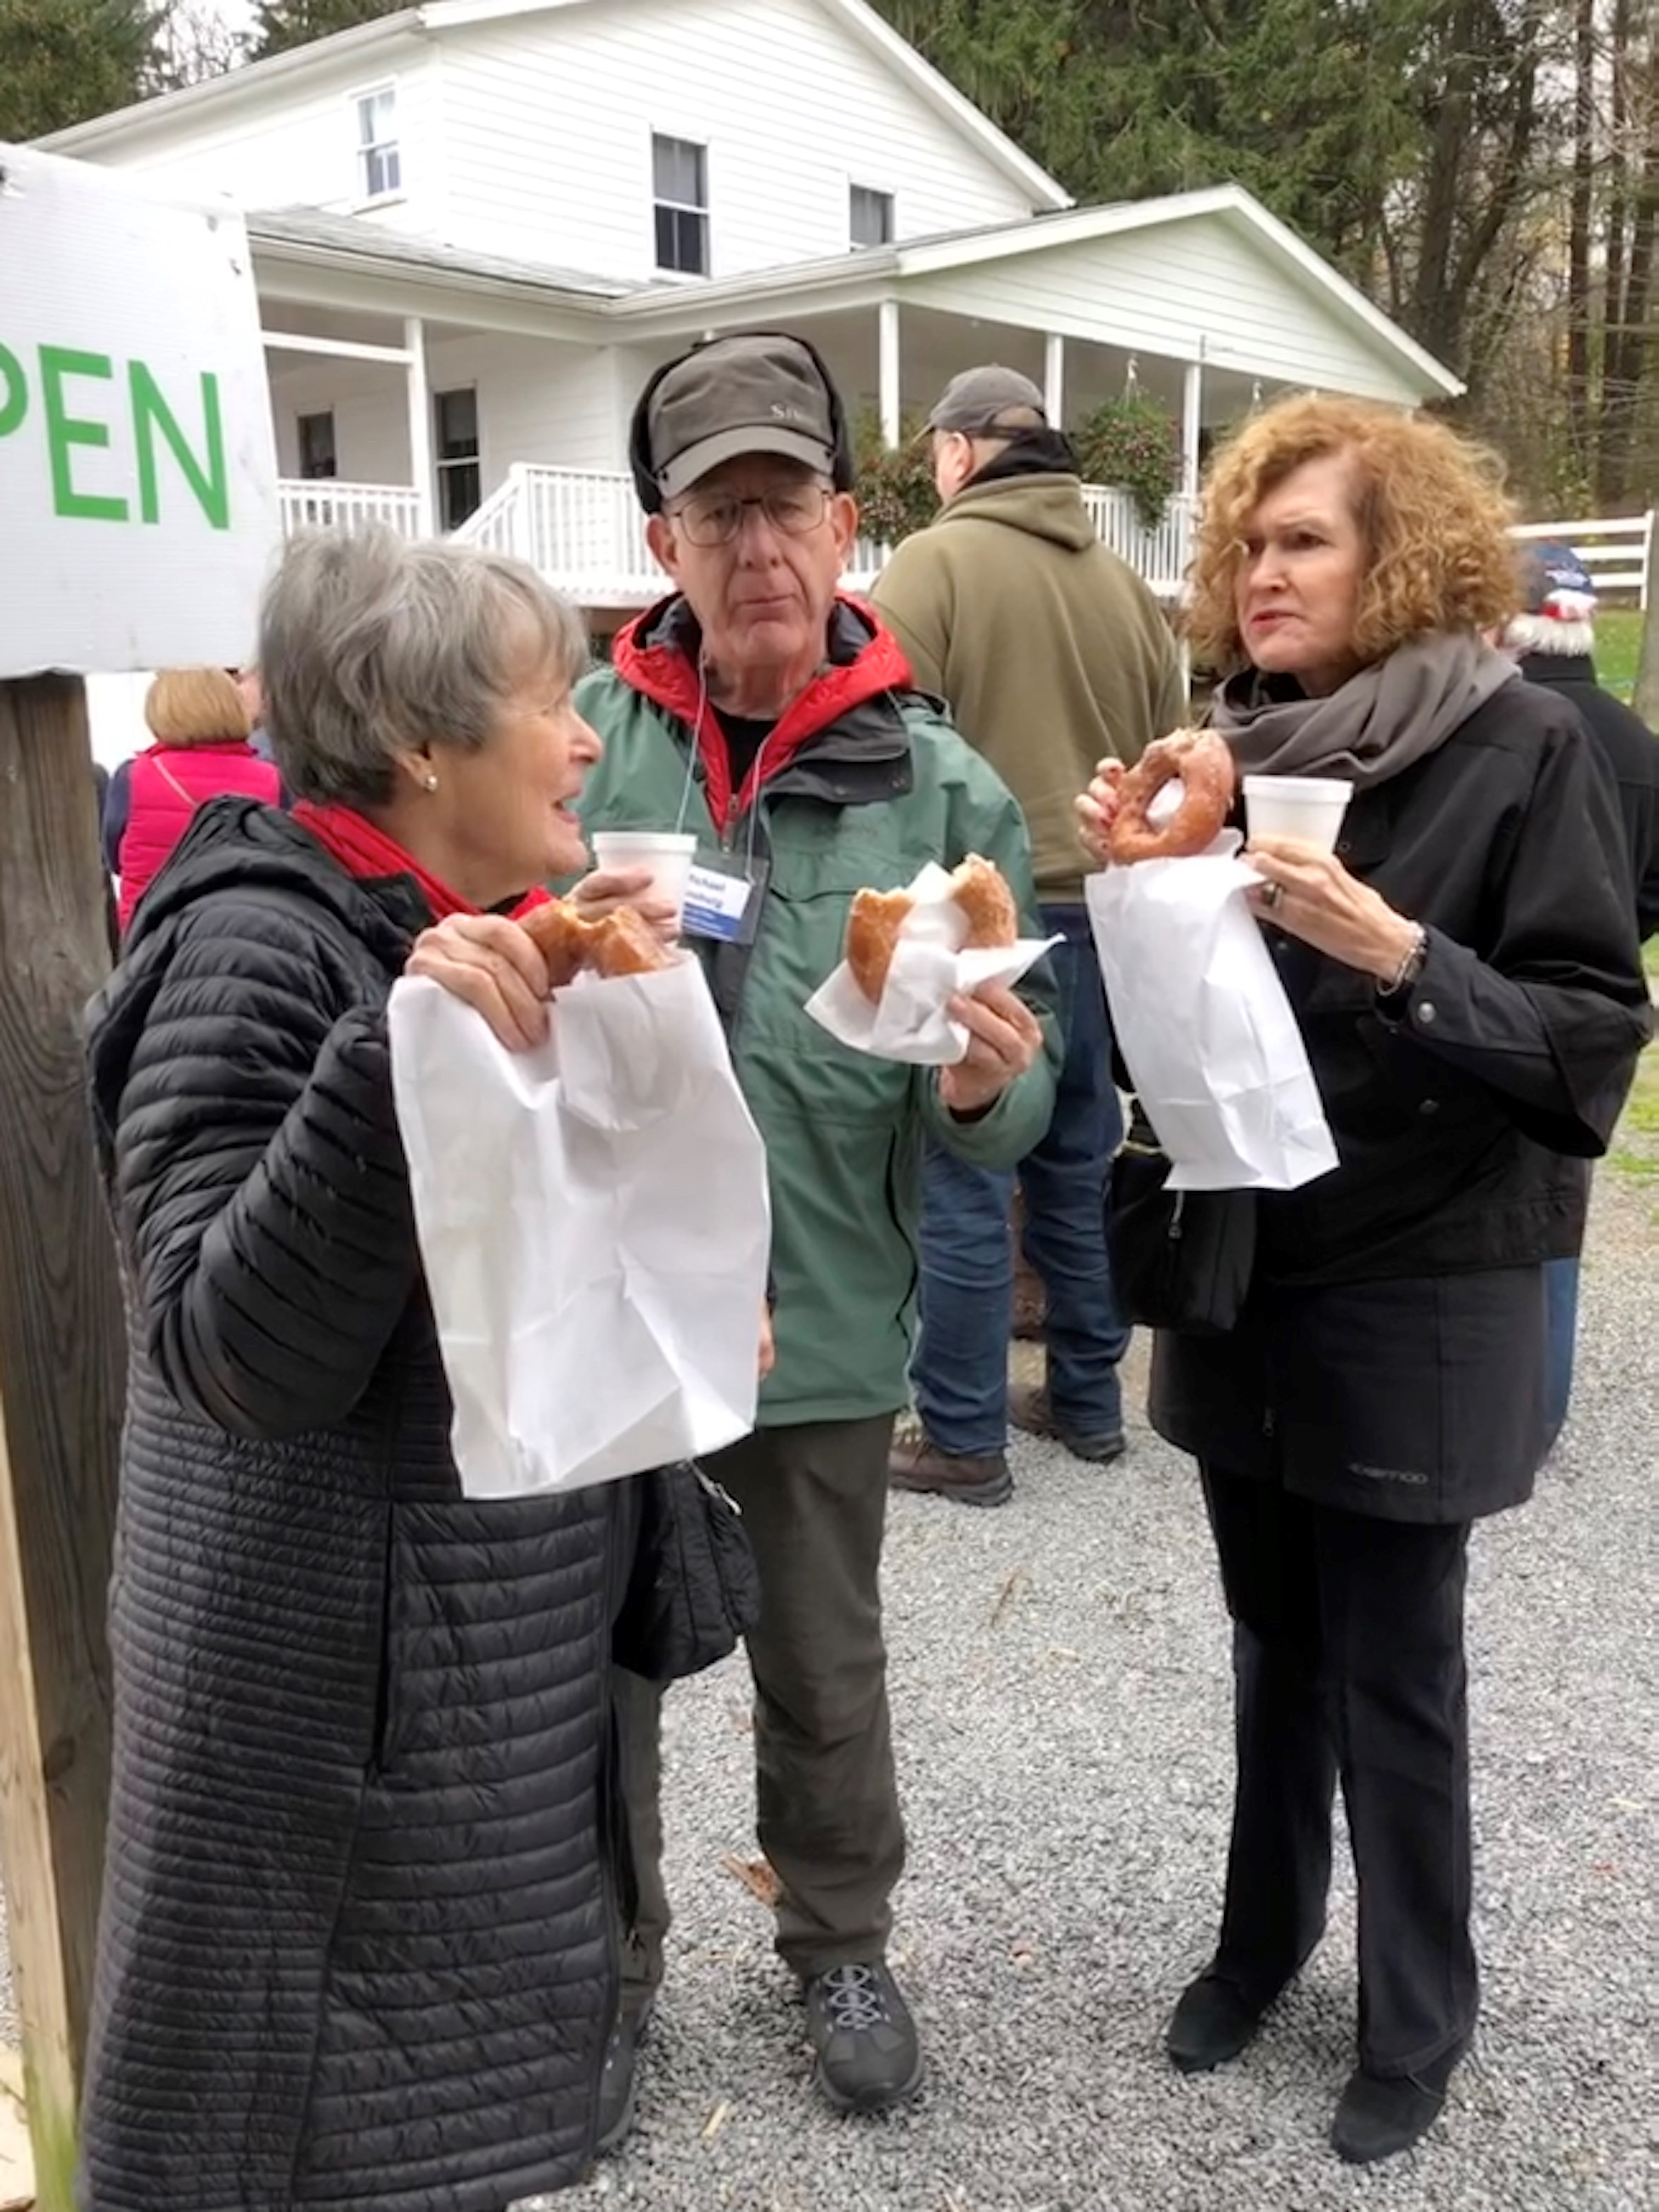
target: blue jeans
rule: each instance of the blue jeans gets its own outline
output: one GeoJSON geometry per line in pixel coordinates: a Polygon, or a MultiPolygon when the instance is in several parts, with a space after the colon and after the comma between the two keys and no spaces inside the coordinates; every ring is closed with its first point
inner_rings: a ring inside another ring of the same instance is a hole
{"type": "Polygon", "coordinates": [[[1548,1440],[1552,1446],[1565,1424],[1570,1403],[1574,1359],[1580,1262],[1576,1257],[1547,1261],[1544,1265],[1547,1333],[1546,1396],[1548,1440]]]}
{"type": "Polygon", "coordinates": [[[932,1146],[924,1162],[920,1329],[911,1372],[918,1413],[931,1443],[950,1455],[989,1455],[1006,1446],[1007,1352],[1012,1318],[1013,1255],[1009,1223],[1016,1171],[1026,1200],[1024,1252],[1047,1291],[1046,1339],[1050,1406],[1058,1422],[1072,1434],[1093,1437],[1115,1434],[1123,1425],[1117,1366],[1129,1340],[1112,1295],[1104,1233],[1104,1196],[1123,1124],[1112,1074],[1109,1013],[1085,908],[1062,904],[1042,908],[1044,931],[1064,938],[1051,953],[1065,1051],[1050,1129],[1015,1171],[988,1171],[932,1146]]]}

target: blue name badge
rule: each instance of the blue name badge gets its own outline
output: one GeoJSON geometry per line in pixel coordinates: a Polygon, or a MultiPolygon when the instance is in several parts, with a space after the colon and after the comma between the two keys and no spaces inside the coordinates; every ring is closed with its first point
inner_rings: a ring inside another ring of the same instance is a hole
{"type": "Polygon", "coordinates": [[[682,912],[682,931],[688,935],[729,942],[752,943],[757,927],[768,863],[761,860],[744,864],[731,854],[699,852],[691,868],[682,912]]]}

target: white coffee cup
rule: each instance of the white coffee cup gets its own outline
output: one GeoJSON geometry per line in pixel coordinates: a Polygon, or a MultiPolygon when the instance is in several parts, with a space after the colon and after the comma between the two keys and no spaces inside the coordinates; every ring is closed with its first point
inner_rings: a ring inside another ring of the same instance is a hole
{"type": "Polygon", "coordinates": [[[1248,774],[1243,780],[1249,836],[1297,839],[1329,854],[1334,854],[1341,823],[1354,787],[1346,780],[1248,774]]]}
{"type": "Polygon", "coordinates": [[[651,870],[651,884],[642,896],[672,904],[678,929],[698,841],[693,834],[639,830],[595,830],[590,841],[598,867],[609,871],[651,870]]]}

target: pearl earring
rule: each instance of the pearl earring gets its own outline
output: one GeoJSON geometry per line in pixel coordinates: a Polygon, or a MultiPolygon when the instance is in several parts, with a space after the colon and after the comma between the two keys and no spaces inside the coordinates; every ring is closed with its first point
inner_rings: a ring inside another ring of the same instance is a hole
{"type": "Polygon", "coordinates": [[[423,787],[428,793],[435,793],[438,788],[438,779],[435,774],[428,772],[423,779],[423,787]]]}

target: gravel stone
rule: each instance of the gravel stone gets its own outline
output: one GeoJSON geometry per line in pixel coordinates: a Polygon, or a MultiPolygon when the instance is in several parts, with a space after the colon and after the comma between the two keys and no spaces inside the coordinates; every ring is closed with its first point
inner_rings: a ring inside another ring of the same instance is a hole
{"type": "Polygon", "coordinates": [[[770,1948],[769,1916],[720,1861],[755,1855],[748,1679],[737,1662],[678,1689],[667,1702],[665,1753],[669,1878],[677,1908],[666,1984],[641,2060],[638,2124],[627,2145],[574,2192],[529,2201],[521,2212],[640,2204],[658,2212],[1639,2212],[1659,2203],[1659,2066],[1656,2065],[1655,1719],[1659,1705],[1652,1541],[1659,1395],[1659,1249],[1648,1192],[1607,1172],[1599,1179],[1572,1420],[1528,1509],[1482,1524],[1473,1543],[1469,1634],[1483,2026],[1438,2125],[1418,2152],[1363,2172],[1341,2166],[1326,2141],[1354,2036],[1352,1887],[1341,1856],[1326,1942],[1243,2060],[1212,2076],[1179,2077],[1160,2051],[1168,2006],[1208,1954],[1219,1904],[1231,1771],[1228,1640],[1194,1474],[1140,1419],[1144,1346],[1131,1358],[1130,1455],[1107,1469],[1083,1466],[1052,1443],[1014,1441],[1015,1499],[994,1512],[908,1496],[893,1500],[885,1585],[896,1728],[912,1849],[891,1952],[926,2040],[930,2077],[912,2106],[874,2119],[838,2118],[815,2095],[800,2000],[770,1948]]]}

